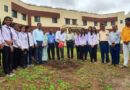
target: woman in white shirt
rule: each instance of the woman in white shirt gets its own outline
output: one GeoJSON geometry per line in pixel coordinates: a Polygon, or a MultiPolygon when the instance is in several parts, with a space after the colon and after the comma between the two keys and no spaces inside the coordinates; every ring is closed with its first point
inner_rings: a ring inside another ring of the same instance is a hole
{"type": "Polygon", "coordinates": [[[31,31],[31,27],[27,26],[26,27],[26,31],[28,44],[29,48],[28,53],[28,58],[29,56],[28,60],[28,64],[27,62],[28,66],[32,66],[32,59],[33,55],[34,43],[34,39],[31,31]]]}
{"type": "Polygon", "coordinates": [[[93,26],[92,31],[91,30],[88,34],[88,41],[89,47],[90,51],[89,49],[90,53],[90,56],[91,62],[96,62],[97,60],[97,48],[99,40],[98,38],[98,34],[95,27],[94,28],[93,26]]]}
{"type": "Polygon", "coordinates": [[[82,27],[79,40],[80,44],[80,58],[81,60],[85,60],[85,57],[86,47],[85,47],[87,42],[86,37],[85,31],[82,27]]]}
{"type": "Polygon", "coordinates": [[[16,70],[20,63],[20,60],[18,59],[21,59],[21,55],[20,42],[19,37],[20,29],[18,24],[14,23],[12,26],[15,31],[15,34],[16,40],[14,40],[13,45],[14,49],[13,62],[13,69],[16,70]]]}
{"type": "Polygon", "coordinates": [[[11,77],[15,74],[12,73],[12,69],[13,59],[12,61],[13,57],[13,42],[15,39],[14,34],[14,30],[11,26],[10,28],[12,18],[7,16],[8,17],[5,17],[3,22],[2,29],[1,27],[3,39],[5,43],[4,42],[3,55],[3,65],[4,71],[6,75],[11,77]]]}
{"type": "Polygon", "coordinates": [[[28,51],[29,47],[28,42],[27,33],[24,31],[26,31],[25,26],[21,26],[20,29],[21,31],[19,37],[20,35],[20,42],[21,40],[20,44],[22,46],[20,46],[22,51],[21,54],[21,58],[22,56],[21,61],[21,66],[22,68],[26,68],[27,67],[27,63],[28,51]]]}

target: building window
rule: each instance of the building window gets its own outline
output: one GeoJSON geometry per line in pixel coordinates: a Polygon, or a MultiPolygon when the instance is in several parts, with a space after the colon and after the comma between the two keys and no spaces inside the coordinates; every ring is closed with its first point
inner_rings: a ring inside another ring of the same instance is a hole
{"type": "Polygon", "coordinates": [[[104,25],[107,26],[107,22],[104,22],[104,25]]]}
{"type": "Polygon", "coordinates": [[[120,24],[123,24],[123,20],[120,20],[120,24]]]}
{"type": "Polygon", "coordinates": [[[70,24],[70,19],[68,18],[65,19],[65,24],[69,24],[68,25],[70,24]]]}
{"type": "Polygon", "coordinates": [[[14,11],[12,11],[12,16],[15,18],[17,18],[17,11],[12,10],[14,11]]]}
{"type": "Polygon", "coordinates": [[[87,20],[83,20],[83,26],[86,26],[87,24],[87,20]]]}
{"type": "Polygon", "coordinates": [[[111,25],[114,26],[115,25],[115,21],[111,21],[111,25]]]}
{"type": "Polygon", "coordinates": [[[77,25],[77,19],[72,19],[72,25],[77,25]]]}
{"type": "Polygon", "coordinates": [[[22,20],[25,20],[26,22],[26,14],[22,14],[22,20]]]}
{"type": "Polygon", "coordinates": [[[52,23],[57,23],[57,18],[52,18],[52,23]]]}
{"type": "Polygon", "coordinates": [[[35,20],[34,18],[35,22],[40,22],[40,17],[38,16],[33,17],[35,18],[35,20]]]}
{"type": "Polygon", "coordinates": [[[8,12],[8,6],[6,5],[4,5],[4,11],[7,12],[8,12]]]}
{"type": "Polygon", "coordinates": [[[94,21],[94,26],[97,26],[98,25],[97,21],[94,21]]]}

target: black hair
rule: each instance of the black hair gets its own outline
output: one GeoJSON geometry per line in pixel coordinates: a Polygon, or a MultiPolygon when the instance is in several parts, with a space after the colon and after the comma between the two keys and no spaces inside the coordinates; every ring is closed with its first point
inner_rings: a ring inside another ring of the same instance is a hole
{"type": "Polygon", "coordinates": [[[8,16],[6,16],[3,21],[2,24],[3,25],[5,25],[5,21],[6,19],[10,19],[11,22],[12,18],[8,16]]]}

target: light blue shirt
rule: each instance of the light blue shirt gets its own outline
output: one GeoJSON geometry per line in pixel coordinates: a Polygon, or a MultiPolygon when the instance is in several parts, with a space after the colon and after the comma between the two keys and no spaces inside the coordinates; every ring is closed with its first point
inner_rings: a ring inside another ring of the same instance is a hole
{"type": "Polygon", "coordinates": [[[43,41],[43,31],[38,29],[38,28],[33,31],[34,44],[37,45],[37,41],[43,41]]]}
{"type": "Polygon", "coordinates": [[[109,38],[108,42],[109,40],[109,45],[112,45],[112,43],[119,44],[120,42],[120,32],[119,31],[113,32],[113,31],[109,33],[109,38]]]}
{"type": "Polygon", "coordinates": [[[48,37],[48,43],[55,43],[55,35],[52,33],[51,35],[49,32],[48,37]]]}

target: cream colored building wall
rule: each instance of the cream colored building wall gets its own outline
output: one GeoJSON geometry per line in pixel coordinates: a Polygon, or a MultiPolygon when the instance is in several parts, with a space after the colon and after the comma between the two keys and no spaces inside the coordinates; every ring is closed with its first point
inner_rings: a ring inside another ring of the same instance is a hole
{"type": "MultiPolygon", "coordinates": [[[[94,26],[94,22],[90,21],[87,22],[87,26],[83,26],[82,16],[94,17],[99,18],[115,17],[118,17],[118,21],[116,23],[118,26],[119,30],[122,30],[123,25],[124,27],[124,21],[123,24],[120,24],[120,20],[124,20],[125,19],[125,15],[124,12],[120,12],[107,14],[98,14],[92,13],[82,12],[71,10],[60,9],[48,7],[38,6],[26,4],[22,2],[19,0],[13,0],[11,1],[25,8],[32,10],[42,11],[53,12],[60,13],[60,18],[58,19],[58,23],[54,24],[56,23],[52,23],[52,18],[41,17],[41,22],[44,26],[48,27],[46,26],[51,27],[59,27],[66,26],[65,23],[65,18],[76,19],[77,19],[77,24],[79,25],[68,25],[71,26],[77,27],[79,26],[83,27],[88,28],[88,26],[94,26]]],[[[20,14],[18,14],[18,18],[16,19],[15,17],[14,20],[15,22],[20,23],[26,25],[27,25],[27,21],[23,21],[20,16],[20,14]]],[[[11,0],[0,0],[2,3],[9,4],[10,8],[8,9],[11,9],[11,4],[8,2],[11,0]]],[[[36,26],[36,24],[38,23],[34,22],[34,16],[33,16],[31,21],[32,25],[32,26],[36,26]]],[[[106,28],[107,29],[111,29],[111,22],[108,22],[106,28]]],[[[98,26],[95,27],[98,29],[100,28],[100,23],[98,21],[98,26]]],[[[0,17],[5,16],[6,16],[6,13],[2,13],[2,15],[0,14],[1,16],[0,17]]],[[[10,12],[9,15],[11,15],[11,10],[8,11],[10,12]]],[[[4,5],[0,5],[0,7],[2,6],[4,5]]]]}
{"type": "Polygon", "coordinates": [[[15,23],[19,23],[23,25],[28,25],[28,17],[26,15],[26,21],[22,19],[22,14],[18,12],[17,13],[17,18],[13,18],[13,20],[15,23]]]}
{"type": "Polygon", "coordinates": [[[0,18],[2,22],[4,18],[6,16],[11,16],[11,0],[0,0],[0,18]],[[4,5],[7,5],[8,7],[8,12],[5,12],[4,9],[4,5]]]}
{"type": "MultiPolygon", "coordinates": [[[[43,26],[47,27],[48,26],[55,27],[59,27],[61,25],[59,21],[59,20],[58,18],[58,23],[52,23],[52,18],[42,17],[41,16],[40,20],[43,25],[43,26]]],[[[36,26],[37,24],[38,23],[34,21],[34,16],[32,16],[31,19],[32,26],[36,26]]]]}

